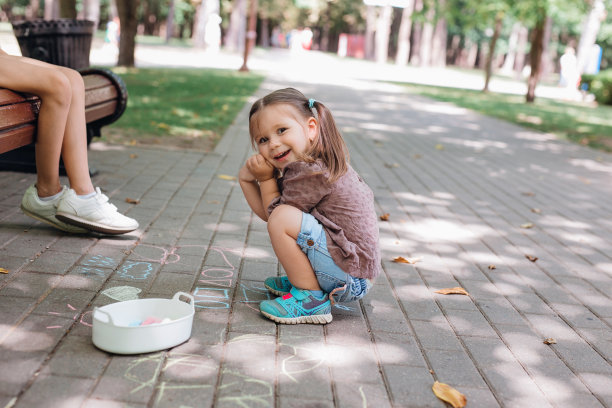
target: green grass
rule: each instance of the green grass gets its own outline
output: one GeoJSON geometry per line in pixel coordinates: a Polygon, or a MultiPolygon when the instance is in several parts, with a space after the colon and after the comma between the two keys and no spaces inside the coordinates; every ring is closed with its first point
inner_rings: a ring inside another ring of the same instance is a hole
{"type": "Polygon", "coordinates": [[[126,111],[118,121],[106,127],[101,140],[127,144],[151,144],[208,149],[212,148],[232,122],[249,98],[257,89],[264,78],[260,75],[229,70],[202,69],[140,68],[111,68],[125,81],[128,91],[128,105],[126,111]]]}
{"type": "Polygon", "coordinates": [[[605,151],[612,151],[612,106],[593,106],[585,104],[552,100],[538,97],[535,102],[531,104],[525,103],[525,96],[490,93],[463,89],[415,85],[406,85],[409,91],[438,100],[450,102],[456,105],[474,110],[489,116],[499,118],[526,127],[553,134],[559,137],[605,151]]]}

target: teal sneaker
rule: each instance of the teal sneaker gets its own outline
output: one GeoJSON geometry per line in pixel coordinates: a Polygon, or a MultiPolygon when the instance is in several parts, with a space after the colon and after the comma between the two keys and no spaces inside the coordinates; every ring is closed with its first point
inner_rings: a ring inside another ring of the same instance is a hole
{"type": "Polygon", "coordinates": [[[266,278],[264,282],[264,286],[272,293],[277,296],[283,296],[290,292],[291,288],[293,287],[289,280],[287,276],[281,277],[270,277],[266,278]]]}
{"type": "Polygon", "coordinates": [[[309,290],[302,290],[292,287],[289,293],[273,300],[265,300],[260,303],[260,310],[263,315],[272,320],[278,323],[287,324],[298,324],[302,323],[321,324],[326,324],[332,321],[331,303],[326,293],[322,299],[317,298],[309,290]]]}

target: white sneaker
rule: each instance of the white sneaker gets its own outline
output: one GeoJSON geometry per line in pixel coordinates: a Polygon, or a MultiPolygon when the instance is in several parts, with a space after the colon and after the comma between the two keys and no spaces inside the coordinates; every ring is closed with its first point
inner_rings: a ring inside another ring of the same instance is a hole
{"type": "Polygon", "coordinates": [[[55,200],[45,201],[40,200],[38,195],[36,186],[33,183],[26,191],[22,199],[20,207],[23,212],[27,215],[63,231],[73,233],[84,233],[88,230],[79,227],[64,223],[55,217],[59,202],[67,190],[66,186],[62,186],[62,195],[55,200]]]}
{"type": "Polygon", "coordinates": [[[63,196],[58,205],[56,214],[56,218],[67,223],[85,228],[90,230],[107,234],[123,234],[137,229],[139,225],[137,221],[118,212],[116,207],[108,202],[108,197],[100,192],[99,186],[95,188],[95,196],[85,199],[79,198],[73,189],[68,189],[63,196]]]}

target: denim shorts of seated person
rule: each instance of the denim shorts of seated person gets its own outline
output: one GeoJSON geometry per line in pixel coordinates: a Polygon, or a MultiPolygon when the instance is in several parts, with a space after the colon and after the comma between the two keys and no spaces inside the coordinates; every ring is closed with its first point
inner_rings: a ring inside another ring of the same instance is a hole
{"type": "Polygon", "coordinates": [[[333,296],[336,302],[347,302],[361,299],[368,291],[372,285],[367,279],[357,278],[353,277],[345,272],[335,264],[327,248],[327,241],[325,231],[320,223],[311,214],[303,213],[300,232],[297,239],[297,243],[308,258],[314,271],[321,289],[327,293],[331,293],[334,289],[343,287],[346,284],[346,289],[335,292],[333,296]]]}

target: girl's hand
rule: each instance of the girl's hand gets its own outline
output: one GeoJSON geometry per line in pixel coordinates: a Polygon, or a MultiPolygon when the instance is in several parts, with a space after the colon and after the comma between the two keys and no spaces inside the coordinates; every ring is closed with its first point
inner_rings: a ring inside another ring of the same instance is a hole
{"type": "Polygon", "coordinates": [[[273,178],[275,169],[261,154],[257,154],[250,157],[247,161],[245,165],[248,170],[254,177],[258,182],[262,182],[273,178]]]}
{"type": "Polygon", "coordinates": [[[249,182],[255,182],[256,180],[255,176],[253,175],[247,167],[246,163],[244,164],[240,170],[239,173],[238,177],[240,181],[249,182]]]}

